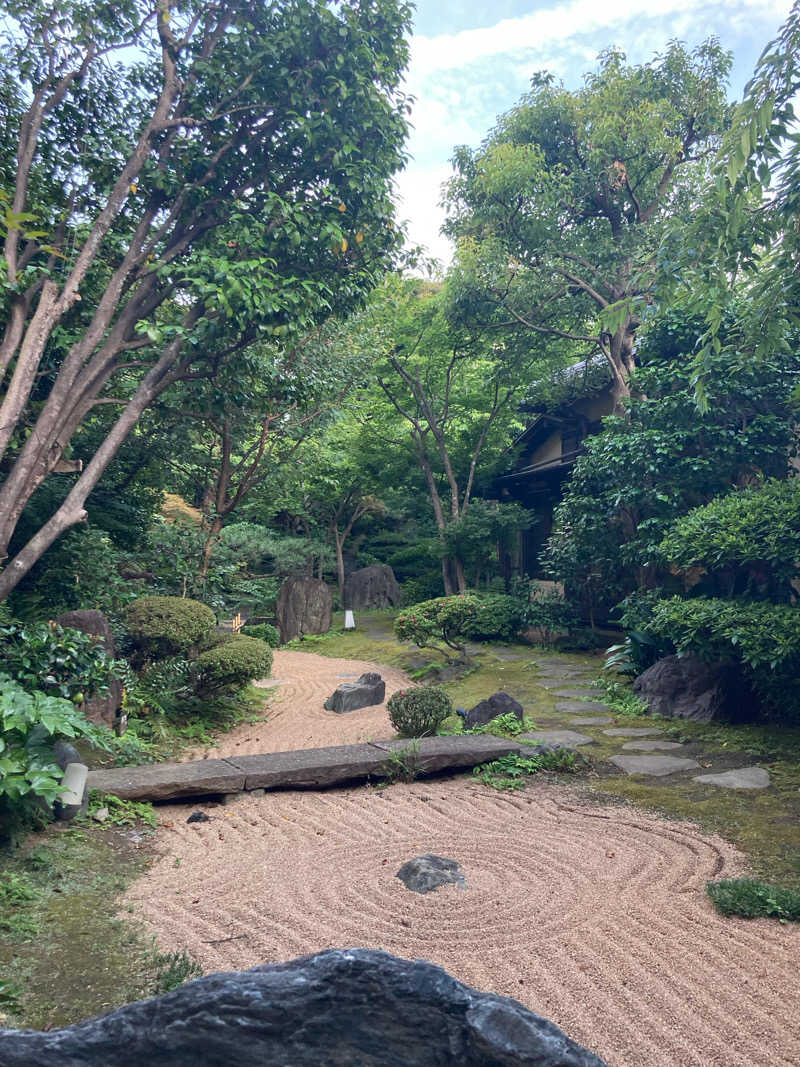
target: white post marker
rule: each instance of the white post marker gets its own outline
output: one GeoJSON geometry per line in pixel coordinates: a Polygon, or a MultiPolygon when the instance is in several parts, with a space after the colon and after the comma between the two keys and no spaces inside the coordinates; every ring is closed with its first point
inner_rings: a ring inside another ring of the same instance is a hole
{"type": "Polygon", "coordinates": [[[357,628],[354,619],[354,614],[352,610],[345,610],[345,621],[344,626],[345,630],[349,630],[357,628]]]}

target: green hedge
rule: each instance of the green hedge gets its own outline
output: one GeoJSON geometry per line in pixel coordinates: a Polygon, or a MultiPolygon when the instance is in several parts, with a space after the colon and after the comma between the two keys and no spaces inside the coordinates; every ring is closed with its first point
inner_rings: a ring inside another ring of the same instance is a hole
{"type": "Polygon", "coordinates": [[[222,690],[241,688],[253,680],[270,676],[273,656],[272,649],[264,642],[255,638],[237,635],[225,642],[200,654],[193,664],[196,691],[199,695],[214,693],[222,690]]]}
{"type": "Polygon", "coordinates": [[[210,608],[196,600],[167,596],[150,596],[137,599],[126,610],[126,625],[131,638],[140,649],[153,658],[163,658],[187,652],[202,642],[215,627],[215,616],[210,608]]]}
{"type": "Polygon", "coordinates": [[[242,627],[241,633],[243,634],[263,641],[274,649],[279,647],[281,643],[278,629],[270,623],[261,623],[260,624],[246,625],[242,627]]]}

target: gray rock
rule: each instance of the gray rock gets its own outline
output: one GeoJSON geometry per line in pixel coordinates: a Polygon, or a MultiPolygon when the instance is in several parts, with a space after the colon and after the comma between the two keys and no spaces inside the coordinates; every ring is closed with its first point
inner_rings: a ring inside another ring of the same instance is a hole
{"type": "Polygon", "coordinates": [[[416,741],[398,740],[271,753],[235,756],[224,759],[206,759],[183,763],[167,763],[89,771],[89,787],[130,800],[163,800],[279,788],[323,787],[369,777],[390,777],[389,753],[407,751],[416,771],[421,774],[470,767],[513,753],[520,753],[523,747],[515,741],[488,735],[457,735],[425,738],[416,741]]]}
{"type": "Polygon", "coordinates": [[[399,605],[402,598],[402,593],[391,566],[384,564],[374,564],[349,573],[345,581],[343,596],[343,604],[345,608],[356,611],[382,609],[399,605]]]}
{"type": "Polygon", "coordinates": [[[650,735],[663,733],[660,728],[640,728],[618,727],[614,728],[605,729],[603,733],[610,736],[619,737],[644,737],[650,735]]]}
{"type": "Polygon", "coordinates": [[[66,770],[69,763],[82,763],[82,757],[75,746],[64,740],[58,740],[53,745],[52,750],[54,758],[62,770],[66,770]]]}
{"type": "Polygon", "coordinates": [[[277,622],[282,644],[296,637],[308,634],[320,634],[328,632],[331,626],[333,597],[330,588],[321,580],[305,577],[292,577],[284,582],[279,593],[276,609],[277,622]]]}
{"type": "Polygon", "coordinates": [[[408,889],[416,893],[425,894],[434,890],[445,884],[455,884],[458,889],[466,889],[466,881],[460,864],[454,860],[432,854],[427,854],[402,864],[396,875],[408,889]]]}
{"type": "Polygon", "coordinates": [[[613,720],[610,716],[596,715],[581,717],[572,716],[569,721],[573,725],[593,725],[598,726],[607,724],[612,722],[613,720]]]}
{"type": "Polygon", "coordinates": [[[556,697],[579,701],[591,701],[595,699],[597,695],[597,690],[587,689],[563,688],[558,688],[555,693],[556,697]]]}
{"type": "Polygon", "coordinates": [[[608,707],[605,703],[595,700],[562,700],[556,702],[556,710],[570,714],[573,713],[582,713],[592,711],[609,711],[608,707]]]}
{"type": "Polygon", "coordinates": [[[729,662],[707,663],[694,654],[681,657],[673,655],[662,658],[636,679],[633,686],[635,694],[646,702],[650,713],[669,718],[675,717],[701,722],[716,720],[739,721],[752,717],[757,705],[757,701],[737,665],[729,662]]]}
{"type": "Polygon", "coordinates": [[[566,747],[578,746],[593,743],[593,739],[589,736],[578,732],[565,729],[545,729],[532,731],[520,734],[518,738],[539,743],[543,745],[556,744],[566,747]]]}
{"type": "Polygon", "coordinates": [[[361,675],[356,682],[342,683],[327,700],[324,705],[325,709],[340,713],[348,712],[362,708],[382,704],[385,698],[386,685],[379,674],[369,672],[361,675]]]}
{"type": "Polygon", "coordinates": [[[209,815],[201,811],[194,811],[186,820],[187,824],[206,822],[210,821],[209,815]]]}
{"type": "Polygon", "coordinates": [[[470,729],[476,726],[487,724],[493,719],[501,715],[512,714],[521,722],[524,716],[523,706],[506,692],[499,691],[468,710],[463,718],[465,729],[470,729]]]}
{"type": "Polygon", "coordinates": [[[99,823],[105,822],[109,817],[109,808],[104,806],[96,810],[92,815],[93,820],[99,823]]]}
{"type": "Polygon", "coordinates": [[[753,766],[718,773],[696,776],[693,780],[703,783],[731,789],[760,789],[767,788],[770,783],[770,776],[766,769],[753,766]]]}
{"type": "Polygon", "coordinates": [[[260,966],[248,971],[216,974],[192,981],[161,997],[129,1004],[105,1016],[48,1032],[0,1031],[3,1067],[132,1067],[143,1064],[152,1067],[264,1067],[440,1067],[454,1063],[462,1067],[606,1067],[602,1060],[571,1040],[558,1027],[508,998],[471,989],[429,962],[401,960],[386,953],[362,949],[333,949],[285,963],[260,966]]]}
{"type": "Polygon", "coordinates": [[[669,756],[662,756],[646,755],[642,756],[626,755],[612,756],[610,761],[628,774],[632,775],[665,776],[681,771],[699,768],[700,764],[694,759],[669,756]]]}
{"type": "Polygon", "coordinates": [[[623,750],[645,752],[674,750],[683,748],[682,743],[653,739],[651,740],[637,740],[628,742],[622,745],[623,750]]]}
{"type": "MultiPolygon", "coordinates": [[[[102,612],[92,609],[82,609],[64,613],[56,617],[55,621],[63,627],[78,630],[101,640],[107,656],[112,659],[116,656],[115,644],[110,622],[102,612]]],[[[108,682],[108,693],[91,697],[81,707],[88,720],[97,725],[104,725],[112,729],[119,726],[119,721],[122,705],[122,685],[116,677],[109,675],[108,682]]]]}

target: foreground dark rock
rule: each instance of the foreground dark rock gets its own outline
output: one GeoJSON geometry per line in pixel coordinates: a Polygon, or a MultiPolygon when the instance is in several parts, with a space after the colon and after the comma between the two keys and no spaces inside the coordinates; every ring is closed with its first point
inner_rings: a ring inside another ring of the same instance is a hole
{"type": "Polygon", "coordinates": [[[345,580],[343,602],[345,608],[353,610],[373,610],[382,609],[400,604],[402,596],[401,590],[391,567],[385,564],[374,564],[350,573],[345,580]]]}
{"type": "MultiPolygon", "coordinates": [[[[78,630],[102,641],[105,652],[110,659],[115,658],[116,652],[113,634],[109,620],[102,612],[94,609],[82,609],[63,613],[54,620],[63,627],[78,630]]],[[[106,695],[92,697],[81,706],[88,720],[96,725],[104,725],[113,729],[118,721],[122,706],[122,685],[116,677],[110,675],[108,681],[108,691],[106,695]]]]}
{"type": "Polygon", "coordinates": [[[403,864],[396,875],[410,891],[423,894],[433,891],[445,884],[455,884],[458,889],[466,889],[466,881],[460,864],[454,860],[432,854],[426,854],[403,864]]]}
{"type": "Polygon", "coordinates": [[[504,691],[499,691],[468,710],[463,717],[465,729],[470,729],[476,726],[487,724],[493,719],[501,715],[512,714],[521,722],[524,714],[522,705],[504,691]]]}
{"type": "Polygon", "coordinates": [[[282,644],[298,636],[327,633],[331,628],[333,602],[331,590],[322,580],[304,577],[294,577],[286,580],[280,589],[276,609],[277,622],[282,644]]]}
{"type": "Polygon", "coordinates": [[[338,713],[348,712],[362,708],[382,704],[385,698],[386,686],[379,673],[369,672],[363,674],[354,682],[341,684],[328,699],[324,704],[324,708],[338,713]]]}
{"type": "Polygon", "coordinates": [[[392,777],[391,754],[401,753],[419,774],[473,767],[511,753],[520,753],[524,747],[516,742],[487,735],[433,737],[412,741],[397,740],[200,760],[183,763],[163,763],[89,771],[88,787],[129,800],[159,801],[208,795],[229,794],[258,789],[289,788],[319,788],[370,777],[383,778],[392,777]]]}
{"type": "Polygon", "coordinates": [[[159,998],[128,1005],[102,1017],[49,1033],[0,1031],[0,1064],[4,1067],[135,1067],[231,1067],[401,1067],[604,1067],[602,1060],[569,1039],[559,1028],[509,998],[478,992],[450,977],[444,970],[424,961],[407,962],[382,952],[353,949],[326,951],[289,962],[203,977],[159,998]]]}
{"type": "Polygon", "coordinates": [[[732,663],[708,663],[691,654],[683,657],[672,655],[660,659],[636,679],[633,686],[635,694],[646,702],[650,713],[668,718],[674,717],[701,722],[716,720],[741,721],[754,717],[756,700],[737,666],[732,663]]]}

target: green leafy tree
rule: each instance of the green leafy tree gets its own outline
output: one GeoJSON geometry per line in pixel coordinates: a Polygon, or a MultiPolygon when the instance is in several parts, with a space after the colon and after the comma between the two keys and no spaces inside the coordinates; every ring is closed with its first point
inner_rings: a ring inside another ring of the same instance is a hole
{"type": "Polygon", "coordinates": [[[0,412],[0,555],[5,555],[22,511],[71,446],[77,454],[87,413],[104,403],[120,410],[61,504],[17,552],[0,576],[0,599],[5,596],[61,533],[85,517],[85,501],[146,408],[175,381],[208,373],[223,352],[232,360],[248,344],[300,332],[358,302],[381,274],[398,240],[389,196],[391,174],[401,166],[406,104],[398,85],[407,56],[408,6],[395,0],[286,0],[272,4],[232,0],[127,0],[122,4],[7,0],[4,47],[9,75],[22,89],[4,97],[8,120],[1,129],[16,143],[0,147],[0,158],[10,181],[0,206],[4,244],[0,370],[8,375],[0,412]]]}
{"type": "Polygon", "coordinates": [[[588,355],[602,353],[611,369],[619,413],[630,392],[635,363],[635,334],[641,323],[641,306],[652,298],[658,247],[671,217],[689,214],[706,170],[705,158],[718,147],[728,111],[723,88],[731,59],[713,39],[690,52],[675,41],[649,64],[631,67],[619,50],[602,54],[598,72],[586,76],[583,88],[568,92],[546,73],[534,76],[530,92],[502,118],[477,151],[459,147],[454,158],[456,172],[447,192],[450,214],[445,230],[459,242],[456,270],[462,313],[469,318],[519,326],[549,346],[568,341],[588,355]]]}

